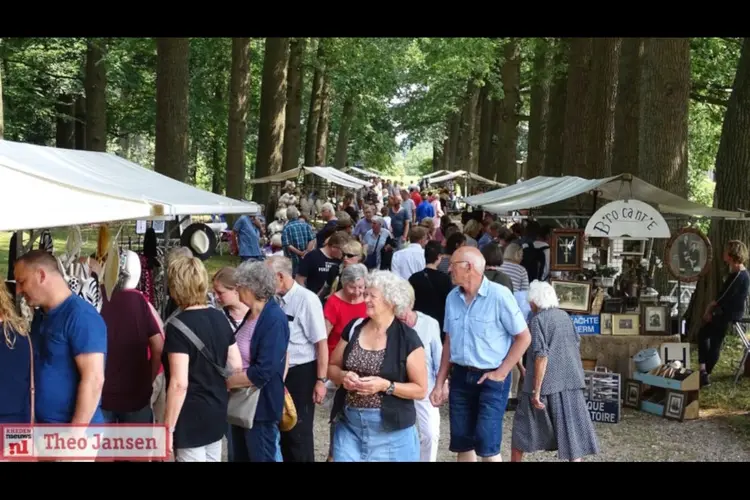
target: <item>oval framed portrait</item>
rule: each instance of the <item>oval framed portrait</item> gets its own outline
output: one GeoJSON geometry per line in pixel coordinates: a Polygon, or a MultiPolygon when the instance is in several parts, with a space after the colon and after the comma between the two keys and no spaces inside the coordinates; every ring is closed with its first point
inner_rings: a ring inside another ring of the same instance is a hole
{"type": "Polygon", "coordinates": [[[671,237],[666,246],[664,260],[671,275],[682,282],[695,282],[708,272],[712,258],[712,246],[709,240],[699,229],[692,227],[684,227],[671,237]]]}

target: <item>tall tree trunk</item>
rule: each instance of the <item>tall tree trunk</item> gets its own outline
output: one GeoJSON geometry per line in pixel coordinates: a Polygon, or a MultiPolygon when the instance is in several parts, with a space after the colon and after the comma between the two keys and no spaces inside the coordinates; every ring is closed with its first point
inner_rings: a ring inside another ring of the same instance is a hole
{"type": "Polygon", "coordinates": [[[478,166],[478,174],[489,179],[493,177],[492,166],[493,144],[492,146],[493,124],[493,110],[494,102],[491,98],[491,88],[488,81],[481,89],[479,100],[480,114],[479,137],[478,166]]]}
{"type": "Polygon", "coordinates": [[[568,39],[559,40],[553,63],[555,70],[551,83],[547,131],[546,150],[543,175],[553,177],[562,176],[563,168],[564,137],[567,96],[567,90],[568,70],[567,63],[570,45],[568,39]]]}
{"type": "MultiPolygon", "coordinates": [[[[745,37],[732,91],[723,122],[721,137],[716,160],[716,187],[714,197],[714,206],[719,209],[734,210],[750,205],[750,186],[748,182],[748,174],[750,170],[750,39],[745,37]]],[[[689,319],[690,333],[693,338],[701,324],[701,317],[709,303],[717,298],[717,291],[727,272],[722,256],[725,244],[731,240],[739,240],[747,245],[750,240],[750,225],[743,221],[713,220],[707,237],[713,244],[713,255],[711,271],[698,282],[693,300],[692,313],[689,319]]]]}
{"type": "Polygon", "coordinates": [[[76,98],[75,105],[75,150],[86,150],[86,101],[85,97],[80,95],[76,98]]]}
{"type": "Polygon", "coordinates": [[[614,119],[618,78],[620,47],[622,42],[622,38],[595,38],[593,42],[592,57],[592,69],[590,75],[590,91],[592,96],[590,122],[589,150],[584,177],[591,178],[602,178],[611,175],[612,156],[614,137],[614,119]]]}
{"type": "Polygon", "coordinates": [[[617,101],[615,109],[615,125],[614,144],[612,158],[612,175],[627,173],[639,175],[639,136],[640,120],[639,116],[641,81],[641,71],[643,51],[643,38],[624,38],[622,43],[618,78],[617,101]]]}
{"type": "Polygon", "coordinates": [[[187,168],[189,160],[189,67],[190,46],[188,38],[157,38],[156,109],[155,171],[183,182],[187,179],[187,168]]]}
{"type": "Polygon", "coordinates": [[[211,142],[211,158],[212,182],[212,192],[216,194],[222,194],[225,179],[224,174],[224,169],[222,165],[222,161],[221,141],[218,135],[215,134],[211,142]]]}
{"type": "MultiPolygon", "coordinates": [[[[639,177],[657,187],[682,197],[688,198],[688,115],[691,83],[690,48],[690,38],[645,38],[644,43],[643,65],[641,80],[640,125],[639,177]]],[[[663,271],[655,273],[654,288],[661,293],[668,292],[668,275],[663,271]]],[[[654,245],[655,255],[663,255],[665,242],[657,240],[654,245]]],[[[679,228],[675,224],[669,224],[673,231],[679,228]]]]}
{"type": "Polygon", "coordinates": [[[563,141],[564,145],[562,171],[562,175],[585,175],[587,171],[586,166],[588,162],[588,140],[590,127],[591,105],[590,82],[590,73],[592,54],[592,38],[573,38],[571,42],[567,87],[567,99],[563,141]]]}
{"type": "Polygon", "coordinates": [[[306,126],[305,155],[305,166],[315,166],[316,162],[318,127],[322,106],[322,98],[325,70],[325,44],[323,39],[318,39],[318,45],[315,64],[315,69],[313,77],[309,110],[306,126]]]}
{"type": "Polygon", "coordinates": [[[304,86],[304,69],[303,65],[306,46],[306,38],[295,38],[290,43],[290,53],[287,80],[287,101],[283,147],[282,171],[290,170],[298,167],[300,152],[301,130],[302,93],[304,86]]]}
{"type": "Polygon", "coordinates": [[[444,125],[442,150],[441,157],[441,161],[438,170],[449,170],[449,165],[451,153],[450,135],[451,123],[451,119],[449,114],[444,125]]]}
{"type": "Polygon", "coordinates": [[[346,167],[347,163],[350,130],[354,118],[355,110],[355,103],[353,97],[349,96],[344,102],[337,141],[334,165],[335,168],[342,169],[346,167]]]}
{"type": "Polygon", "coordinates": [[[86,149],[92,151],[106,152],[107,144],[106,103],[106,89],[107,79],[105,55],[106,51],[105,39],[88,39],[87,44],[85,79],[84,85],[86,96],[86,149]]]}
{"type": "MultiPolygon", "coordinates": [[[[257,158],[255,177],[260,178],[280,172],[282,165],[283,139],[285,125],[287,86],[287,74],[289,55],[289,38],[266,38],[261,93],[261,98],[257,158]]],[[[253,196],[254,200],[259,203],[267,203],[270,192],[268,184],[260,184],[255,186],[253,196]]]]}
{"type": "Polygon", "coordinates": [[[450,156],[448,159],[448,170],[454,171],[459,169],[458,160],[460,152],[460,147],[459,142],[461,130],[461,115],[460,111],[457,111],[452,114],[450,121],[450,132],[449,136],[450,148],[450,156]]]}
{"type": "Polygon", "coordinates": [[[468,85],[467,94],[462,119],[462,147],[461,170],[468,172],[477,172],[474,167],[475,161],[475,151],[477,131],[476,129],[477,107],[480,91],[479,87],[471,80],[468,85]]]}
{"type": "MultiPolygon", "coordinates": [[[[226,161],[226,192],[228,197],[235,199],[243,199],[245,195],[245,142],[247,135],[247,122],[249,109],[251,38],[232,38],[232,61],[230,83],[230,94],[228,116],[228,127],[226,161]]],[[[218,175],[214,171],[214,178],[218,175]]]]}
{"type": "Polygon", "coordinates": [[[433,142],[432,168],[432,172],[436,172],[440,170],[442,162],[443,161],[441,147],[442,147],[437,140],[433,142]]]}
{"type": "Polygon", "coordinates": [[[545,165],[547,149],[547,133],[549,114],[552,62],[553,51],[549,39],[539,38],[536,43],[534,57],[534,80],[531,87],[530,108],[530,115],[528,137],[527,178],[531,178],[542,175],[545,170],[545,165]]]}
{"type": "Polygon", "coordinates": [[[75,97],[69,94],[60,94],[55,105],[56,111],[56,148],[75,149],[75,97]]]}
{"type": "Polygon", "coordinates": [[[495,151],[495,161],[494,170],[497,176],[496,180],[501,183],[512,184],[517,180],[517,172],[518,114],[520,110],[520,47],[518,39],[510,39],[504,46],[504,60],[501,71],[503,90],[503,98],[500,106],[496,106],[496,120],[499,139],[499,145],[495,151]]]}
{"type": "Polygon", "coordinates": [[[331,89],[329,76],[325,75],[322,93],[322,102],[316,140],[317,146],[316,150],[315,163],[316,166],[326,166],[327,162],[327,152],[329,125],[330,119],[331,97],[331,89]]]}
{"type": "Polygon", "coordinates": [[[688,171],[688,117],[690,82],[690,40],[686,38],[645,38],[644,45],[640,115],[640,146],[639,174],[644,180],[679,196],[687,197],[688,191],[687,175],[688,171]]]}

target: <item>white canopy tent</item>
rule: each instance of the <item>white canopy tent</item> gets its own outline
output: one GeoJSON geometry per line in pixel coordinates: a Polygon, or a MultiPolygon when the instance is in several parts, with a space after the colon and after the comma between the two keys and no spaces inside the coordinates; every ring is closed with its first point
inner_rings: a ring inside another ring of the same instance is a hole
{"type": "Polygon", "coordinates": [[[557,177],[540,176],[493,191],[465,198],[466,203],[492,213],[504,214],[517,210],[536,208],[565,200],[594,190],[598,191],[598,196],[606,200],[635,199],[654,205],[662,212],[681,215],[726,218],[744,218],[744,214],[739,211],[719,210],[690,201],[654,186],[631,174],[622,174],[601,179],[587,179],[573,176],[557,177]]]}
{"type": "Polygon", "coordinates": [[[471,180],[491,185],[502,187],[507,185],[488,179],[477,174],[460,170],[458,171],[450,172],[436,177],[430,178],[430,184],[434,184],[448,181],[460,178],[471,180]]]}
{"type": "Polygon", "coordinates": [[[248,182],[251,184],[259,184],[279,182],[290,180],[297,179],[301,171],[306,175],[312,174],[335,184],[345,187],[356,189],[371,185],[370,181],[365,181],[340,171],[332,167],[326,167],[317,166],[313,167],[299,167],[261,178],[252,179],[248,182]]]}
{"type": "Polygon", "coordinates": [[[375,177],[381,177],[382,174],[357,167],[351,166],[343,169],[344,172],[354,172],[366,177],[370,178],[375,177]]]}
{"type": "Polygon", "coordinates": [[[259,207],[256,203],[239,201],[202,190],[147,169],[113,154],[57,148],[0,140],[0,183],[5,189],[0,200],[0,231],[26,230],[137,219],[164,218],[185,215],[259,213],[259,207]]]}
{"type": "Polygon", "coordinates": [[[421,177],[420,176],[420,180],[429,179],[436,176],[440,176],[451,173],[447,170],[440,170],[438,171],[429,173],[421,177]]]}

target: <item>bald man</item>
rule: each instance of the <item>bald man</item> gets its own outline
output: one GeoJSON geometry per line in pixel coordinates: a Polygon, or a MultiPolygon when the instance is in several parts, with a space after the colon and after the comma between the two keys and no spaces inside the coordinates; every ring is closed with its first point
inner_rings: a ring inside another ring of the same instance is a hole
{"type": "Polygon", "coordinates": [[[44,250],[34,250],[20,257],[14,267],[17,290],[26,300],[30,307],[40,307],[44,314],[36,316],[32,324],[31,333],[37,354],[36,375],[36,418],[39,423],[68,424],[104,424],[100,405],[104,378],[105,357],[107,350],[107,330],[104,320],[93,306],[80,297],[72,293],[53,256],[44,250]]]}
{"type": "Polygon", "coordinates": [[[519,361],[530,344],[531,338],[524,316],[509,289],[484,277],[486,263],[480,251],[473,247],[461,247],[451,256],[449,270],[455,288],[448,294],[444,323],[445,339],[440,368],[435,387],[430,397],[433,405],[439,406],[449,399],[450,427],[450,451],[457,453],[457,461],[472,462],[479,457],[484,461],[502,461],[501,452],[503,421],[511,385],[511,370],[519,361]],[[446,399],[445,384],[450,371],[451,380],[449,394],[446,399]]]}

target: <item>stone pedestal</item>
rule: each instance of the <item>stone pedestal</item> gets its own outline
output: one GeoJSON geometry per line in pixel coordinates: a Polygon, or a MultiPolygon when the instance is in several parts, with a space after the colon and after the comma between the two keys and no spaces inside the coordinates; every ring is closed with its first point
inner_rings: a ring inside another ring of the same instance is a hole
{"type": "Polygon", "coordinates": [[[596,360],[596,366],[605,367],[611,371],[620,374],[622,381],[631,377],[634,370],[632,358],[635,354],[644,349],[651,348],[659,349],[662,343],[680,342],[680,336],[678,334],[667,336],[642,335],[634,336],[590,335],[581,335],[580,351],[582,360],[596,360]]]}

